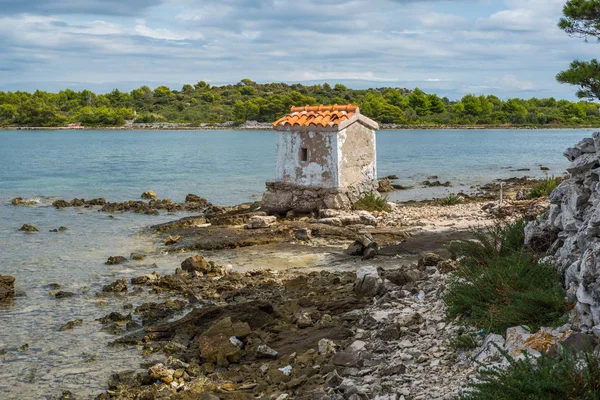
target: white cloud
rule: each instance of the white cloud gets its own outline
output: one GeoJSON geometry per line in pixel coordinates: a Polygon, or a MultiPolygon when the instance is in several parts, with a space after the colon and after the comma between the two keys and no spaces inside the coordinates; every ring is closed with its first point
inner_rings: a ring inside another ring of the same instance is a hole
{"type": "Polygon", "coordinates": [[[130,79],[187,83],[203,80],[218,82],[236,82],[245,77],[260,81],[341,80],[362,80],[379,84],[422,86],[451,98],[472,90],[515,97],[521,92],[554,95],[558,97],[572,96],[574,89],[556,84],[553,76],[575,58],[593,58],[600,45],[571,39],[555,26],[564,0],[506,0],[502,9],[498,11],[498,3],[487,0],[454,1],[450,15],[447,2],[427,1],[371,0],[369,6],[358,0],[306,0],[302,2],[287,0],[223,0],[216,2],[189,0],[136,0],[160,6],[147,8],[145,15],[110,17],[92,14],[63,16],[22,15],[0,18],[0,45],[4,49],[0,61],[0,80],[6,82],[29,82],[42,79],[122,82],[130,79]],[[488,14],[482,17],[485,4],[491,4],[488,14]],[[471,9],[475,1],[478,9],[477,17],[471,9]]]}
{"type": "Polygon", "coordinates": [[[464,17],[450,14],[446,14],[434,12],[430,12],[420,17],[419,19],[424,26],[434,28],[464,28],[468,20],[464,17]]]}
{"type": "Polygon", "coordinates": [[[503,87],[516,88],[520,90],[532,90],[536,88],[533,82],[525,80],[520,80],[515,76],[510,74],[506,74],[501,78],[497,82],[497,86],[502,88],[503,87]]]}

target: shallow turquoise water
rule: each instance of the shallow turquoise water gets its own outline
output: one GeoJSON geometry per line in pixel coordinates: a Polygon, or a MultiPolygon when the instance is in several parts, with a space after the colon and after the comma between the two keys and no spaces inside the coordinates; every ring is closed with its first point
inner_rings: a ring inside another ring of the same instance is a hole
{"type": "MultiPolygon", "coordinates": [[[[216,203],[228,205],[255,200],[262,193],[265,181],[274,177],[275,137],[271,131],[0,131],[0,273],[17,276],[17,289],[25,295],[18,297],[12,306],[0,308],[0,349],[7,353],[0,356],[0,391],[2,399],[49,398],[67,388],[85,399],[101,392],[112,370],[137,368],[141,359],[135,350],[114,349],[105,346],[114,337],[101,331],[96,319],[112,311],[122,312],[125,304],[140,301],[129,297],[108,298],[106,307],[98,305],[95,295],[103,286],[119,277],[130,278],[157,269],[163,273],[170,273],[185,256],[153,254],[147,261],[112,267],[103,264],[110,255],[129,255],[132,251],[151,252],[155,247],[152,238],[140,233],[147,225],[175,219],[175,215],[152,216],[121,214],[113,218],[93,210],[56,210],[49,205],[57,198],[85,198],[104,197],[110,201],[137,199],[144,190],[154,190],[162,197],[182,202],[187,193],[196,193],[216,203]],[[76,292],[77,297],[57,301],[48,294],[50,283],[60,283],[64,290],[76,292]],[[35,207],[13,207],[9,200],[18,196],[39,201],[35,207]],[[71,331],[58,332],[60,326],[79,317],[85,322],[71,331]],[[26,234],[16,231],[25,222],[40,228],[40,234],[26,234]],[[51,233],[47,231],[65,225],[69,230],[63,233],[51,233]],[[29,343],[30,351],[20,352],[17,347],[29,343]]],[[[421,182],[431,175],[453,182],[456,190],[495,179],[522,175],[543,176],[540,165],[551,168],[550,174],[560,175],[567,164],[561,151],[591,133],[582,130],[498,131],[451,130],[447,131],[381,131],[377,137],[379,176],[396,174],[404,186],[421,182]],[[512,172],[522,168],[530,168],[529,172],[512,172]]],[[[404,200],[443,195],[447,189],[416,189],[394,193],[391,198],[404,200]]]]}

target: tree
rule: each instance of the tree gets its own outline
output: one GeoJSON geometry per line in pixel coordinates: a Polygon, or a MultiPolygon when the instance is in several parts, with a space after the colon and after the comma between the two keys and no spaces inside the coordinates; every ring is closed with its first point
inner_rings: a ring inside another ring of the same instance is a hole
{"type": "Polygon", "coordinates": [[[423,91],[417,88],[408,96],[408,103],[410,107],[416,111],[418,116],[425,116],[431,114],[429,109],[430,105],[427,97],[423,91]]]}
{"type": "Polygon", "coordinates": [[[435,94],[428,94],[427,98],[429,102],[429,109],[432,114],[442,114],[447,112],[446,108],[444,103],[442,99],[441,99],[435,94]]]}
{"type": "MultiPolygon", "coordinates": [[[[568,0],[563,9],[563,13],[564,17],[560,19],[558,26],[566,32],[569,36],[581,37],[587,40],[588,37],[600,38],[600,0],[568,0]]],[[[560,72],[556,78],[558,82],[576,85],[580,87],[576,94],[580,98],[600,98],[600,63],[595,59],[588,62],[576,60],[571,63],[569,69],[560,72]]]]}
{"type": "Polygon", "coordinates": [[[580,89],[576,92],[577,98],[600,98],[600,64],[596,59],[592,59],[590,62],[578,61],[574,61],[570,64],[570,68],[557,74],[556,79],[561,83],[566,83],[580,86],[580,89]]]}

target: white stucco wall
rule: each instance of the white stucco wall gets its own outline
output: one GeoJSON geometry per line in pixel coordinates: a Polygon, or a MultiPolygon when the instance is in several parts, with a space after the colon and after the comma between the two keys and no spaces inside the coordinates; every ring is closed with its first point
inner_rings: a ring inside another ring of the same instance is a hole
{"type": "Polygon", "coordinates": [[[315,186],[327,188],[335,188],[339,187],[337,132],[308,132],[286,131],[276,131],[276,138],[277,152],[276,181],[306,186],[315,186]],[[300,153],[302,148],[309,148],[308,162],[301,161],[300,153]]]}
{"type": "Polygon", "coordinates": [[[337,133],[338,170],[340,187],[347,187],[359,185],[362,183],[375,181],[377,178],[376,155],[376,131],[358,123],[355,123],[337,133]]]}

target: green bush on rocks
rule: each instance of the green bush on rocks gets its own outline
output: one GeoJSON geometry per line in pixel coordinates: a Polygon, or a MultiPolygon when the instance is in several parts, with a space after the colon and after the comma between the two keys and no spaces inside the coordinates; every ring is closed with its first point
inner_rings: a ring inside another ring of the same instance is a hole
{"type": "Polygon", "coordinates": [[[358,210],[373,211],[383,211],[390,212],[392,207],[388,204],[386,197],[379,196],[375,193],[371,192],[366,194],[361,198],[354,204],[354,209],[358,210]]]}
{"type": "Polygon", "coordinates": [[[582,353],[565,350],[560,358],[544,353],[537,360],[528,355],[523,359],[519,360],[506,355],[510,365],[506,370],[494,368],[481,370],[477,383],[472,383],[469,389],[463,394],[462,399],[467,400],[500,400],[529,399],[562,400],[566,399],[595,400],[600,399],[600,359],[588,353],[582,353]]]}
{"type": "Polygon", "coordinates": [[[459,241],[452,244],[450,249],[454,255],[460,257],[460,266],[454,273],[444,299],[447,306],[447,314],[449,318],[464,317],[465,322],[487,331],[502,334],[511,326],[526,325],[533,329],[543,326],[553,326],[559,324],[567,309],[564,290],[561,285],[560,277],[553,266],[545,264],[539,264],[536,255],[524,248],[523,237],[524,221],[520,220],[512,223],[498,225],[484,232],[475,232],[476,241],[459,241]]]}

